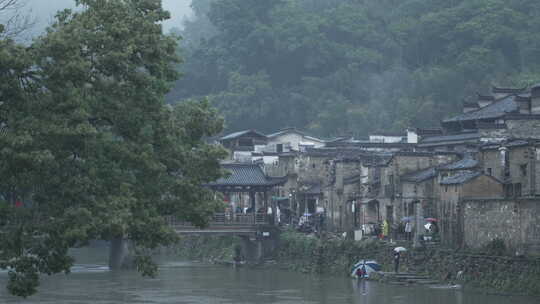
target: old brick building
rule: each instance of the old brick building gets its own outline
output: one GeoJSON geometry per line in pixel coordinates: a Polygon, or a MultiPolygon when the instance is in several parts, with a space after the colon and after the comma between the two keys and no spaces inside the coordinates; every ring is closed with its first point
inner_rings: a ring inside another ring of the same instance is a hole
{"type": "MultiPolygon", "coordinates": [[[[262,161],[267,175],[278,177],[286,176],[288,180],[277,195],[288,200],[287,206],[292,214],[298,217],[305,214],[322,214],[325,219],[325,228],[330,231],[350,233],[371,230],[386,221],[394,228],[406,218],[431,218],[437,221],[442,243],[449,246],[479,247],[499,236],[510,246],[522,248],[540,248],[539,227],[538,210],[540,203],[540,84],[529,88],[492,88],[491,94],[481,95],[463,104],[463,113],[442,121],[440,128],[408,128],[406,132],[393,134],[379,132],[365,139],[341,138],[324,142],[293,129],[282,130],[267,136],[252,132],[240,132],[223,137],[222,142],[241,156],[246,149],[265,156],[272,154],[272,161],[262,161]],[[503,228],[518,223],[519,227],[503,228]]],[[[259,161],[253,156],[250,161],[259,161]]],[[[422,227],[417,227],[418,236],[422,227]]]]}

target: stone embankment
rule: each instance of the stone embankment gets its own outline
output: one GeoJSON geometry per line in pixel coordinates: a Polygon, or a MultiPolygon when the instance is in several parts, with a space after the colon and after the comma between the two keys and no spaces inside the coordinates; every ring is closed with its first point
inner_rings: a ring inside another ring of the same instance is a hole
{"type": "MultiPolygon", "coordinates": [[[[372,278],[393,284],[445,284],[449,286],[460,286],[492,293],[540,295],[540,259],[533,257],[516,257],[508,255],[500,243],[495,242],[481,251],[461,251],[444,249],[436,247],[409,250],[401,255],[400,274],[393,276],[393,257],[392,250],[397,246],[409,247],[408,243],[393,243],[375,240],[368,240],[357,242],[333,236],[319,237],[295,232],[283,232],[281,236],[278,249],[273,259],[278,263],[271,267],[281,267],[311,274],[350,275],[352,265],[362,259],[374,259],[383,266],[383,276],[372,278]]],[[[206,261],[231,261],[239,242],[233,237],[189,237],[178,248],[178,254],[185,258],[206,261]]]]}
{"type": "Polygon", "coordinates": [[[442,282],[434,280],[425,275],[421,275],[413,273],[406,273],[384,272],[374,273],[374,274],[370,276],[370,280],[374,280],[388,284],[399,285],[409,285],[413,284],[426,285],[438,285],[442,282]]]}

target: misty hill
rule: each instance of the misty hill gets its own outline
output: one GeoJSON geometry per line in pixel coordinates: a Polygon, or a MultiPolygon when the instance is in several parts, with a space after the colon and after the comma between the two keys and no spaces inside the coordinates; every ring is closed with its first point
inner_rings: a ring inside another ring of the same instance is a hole
{"type": "Polygon", "coordinates": [[[424,127],[437,125],[441,119],[457,113],[464,101],[494,84],[521,87],[539,79],[540,45],[540,2],[535,0],[289,0],[197,0],[192,3],[195,18],[185,23],[181,45],[184,63],[179,67],[184,75],[167,98],[172,102],[205,96],[225,114],[228,131],[253,128],[268,132],[284,126],[295,126],[323,136],[351,133],[362,135],[374,130],[399,130],[409,126],[424,127]]]}

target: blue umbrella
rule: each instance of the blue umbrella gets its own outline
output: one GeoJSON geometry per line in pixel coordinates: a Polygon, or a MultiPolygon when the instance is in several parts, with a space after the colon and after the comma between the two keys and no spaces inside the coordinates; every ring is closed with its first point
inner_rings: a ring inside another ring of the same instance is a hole
{"type": "Polygon", "coordinates": [[[408,222],[414,220],[414,216],[407,216],[405,217],[404,217],[400,220],[403,222],[408,222]]]}
{"type": "Polygon", "coordinates": [[[380,271],[382,268],[380,264],[373,260],[360,260],[354,265],[352,269],[351,276],[356,277],[358,277],[359,270],[361,270],[362,277],[366,278],[369,277],[369,273],[380,271]]]}

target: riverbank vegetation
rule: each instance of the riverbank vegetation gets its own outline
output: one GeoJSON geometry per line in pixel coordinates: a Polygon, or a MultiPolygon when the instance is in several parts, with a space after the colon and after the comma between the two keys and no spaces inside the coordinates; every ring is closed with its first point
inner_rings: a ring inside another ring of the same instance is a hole
{"type": "Polygon", "coordinates": [[[183,236],[178,244],[173,247],[172,249],[175,254],[181,258],[189,260],[209,262],[224,261],[232,261],[235,254],[235,250],[240,245],[240,241],[237,237],[231,236],[207,236],[196,235],[192,236],[183,236]]]}

